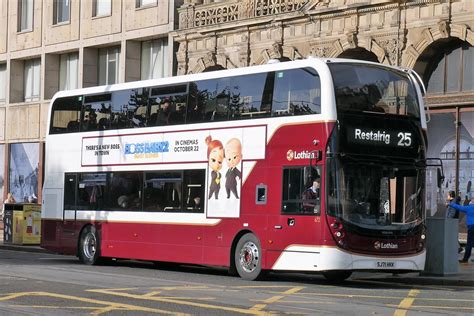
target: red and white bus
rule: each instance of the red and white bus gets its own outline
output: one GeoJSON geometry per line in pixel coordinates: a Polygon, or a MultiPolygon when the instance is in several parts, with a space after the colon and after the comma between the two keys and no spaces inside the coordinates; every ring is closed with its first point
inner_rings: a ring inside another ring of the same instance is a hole
{"type": "Polygon", "coordinates": [[[243,278],[254,280],[266,270],[320,272],[328,279],[343,280],[354,271],[423,271],[425,260],[425,180],[426,124],[420,79],[412,71],[354,60],[309,58],[305,60],[273,63],[265,65],[59,92],[53,97],[46,141],[45,174],[42,207],[42,247],[60,253],[77,255],[85,264],[94,264],[106,258],[124,258],[228,267],[243,278]]]}

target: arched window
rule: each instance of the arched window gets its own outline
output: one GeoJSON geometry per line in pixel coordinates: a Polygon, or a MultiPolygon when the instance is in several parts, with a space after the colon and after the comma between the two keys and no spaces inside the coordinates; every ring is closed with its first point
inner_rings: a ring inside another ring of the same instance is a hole
{"type": "Polygon", "coordinates": [[[206,68],[203,72],[209,72],[219,70],[223,70],[227,69],[222,66],[217,64],[218,65],[211,66],[206,68]]]}
{"type": "Polygon", "coordinates": [[[350,49],[345,51],[338,56],[338,58],[345,58],[361,60],[369,61],[374,62],[379,62],[377,56],[373,53],[363,48],[353,48],[355,49],[350,49]]]}
{"type": "Polygon", "coordinates": [[[427,69],[425,76],[425,82],[428,81],[427,90],[428,94],[435,95],[465,92],[470,91],[474,91],[473,66],[474,62],[474,48],[465,43],[459,46],[446,48],[439,53],[435,58],[433,63],[431,63],[431,67],[427,69]]]}

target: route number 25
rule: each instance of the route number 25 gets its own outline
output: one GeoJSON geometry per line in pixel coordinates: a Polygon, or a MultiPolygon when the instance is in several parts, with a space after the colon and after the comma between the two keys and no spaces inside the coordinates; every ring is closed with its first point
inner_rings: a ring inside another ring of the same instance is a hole
{"type": "Polygon", "coordinates": [[[398,146],[407,147],[411,145],[412,143],[412,137],[411,139],[412,134],[411,133],[407,133],[399,132],[397,136],[399,137],[398,146]]]}

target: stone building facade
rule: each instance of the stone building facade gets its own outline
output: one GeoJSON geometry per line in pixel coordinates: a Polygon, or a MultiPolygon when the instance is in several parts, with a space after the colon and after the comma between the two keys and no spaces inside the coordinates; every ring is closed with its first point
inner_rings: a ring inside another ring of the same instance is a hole
{"type": "Polygon", "coordinates": [[[179,47],[176,57],[178,65],[178,74],[194,73],[216,69],[242,67],[267,63],[269,59],[292,60],[310,56],[328,58],[342,57],[368,60],[390,65],[415,69],[423,79],[428,91],[425,99],[429,114],[429,157],[443,158],[446,177],[446,181],[441,191],[434,186],[434,174],[428,172],[427,208],[434,215],[441,207],[446,190],[455,190],[464,198],[474,197],[471,187],[474,177],[474,90],[473,75],[474,53],[474,2],[469,0],[309,0],[235,0],[216,2],[197,0],[188,0],[179,9],[179,28],[173,35],[179,47]]]}

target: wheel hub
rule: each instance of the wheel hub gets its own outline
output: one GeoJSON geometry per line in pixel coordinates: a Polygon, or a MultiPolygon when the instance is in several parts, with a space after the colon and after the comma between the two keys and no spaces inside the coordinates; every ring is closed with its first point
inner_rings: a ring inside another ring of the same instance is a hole
{"type": "Polygon", "coordinates": [[[258,247],[254,243],[249,241],[250,242],[245,243],[241,250],[240,255],[239,261],[241,267],[244,271],[249,273],[254,271],[257,267],[259,262],[259,252],[258,247]]]}
{"type": "Polygon", "coordinates": [[[96,252],[96,239],[94,235],[95,234],[90,233],[86,235],[84,242],[83,251],[84,249],[84,254],[88,259],[92,259],[94,256],[96,252]]]}

